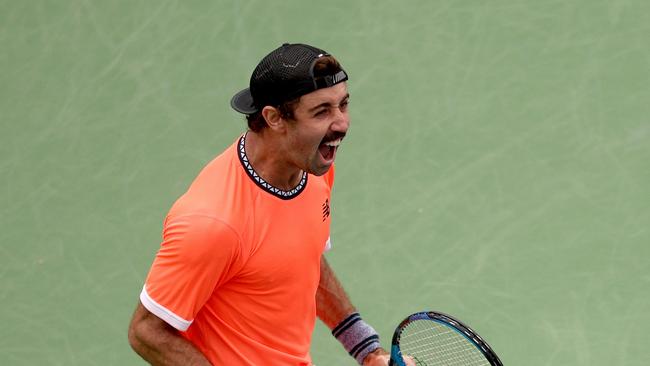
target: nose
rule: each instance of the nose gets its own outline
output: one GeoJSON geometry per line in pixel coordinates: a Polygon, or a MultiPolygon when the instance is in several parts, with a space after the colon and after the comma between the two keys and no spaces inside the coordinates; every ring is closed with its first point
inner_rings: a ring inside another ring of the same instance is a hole
{"type": "Polygon", "coordinates": [[[350,122],[349,114],[347,109],[336,108],[335,117],[334,121],[332,124],[331,129],[336,132],[346,133],[349,128],[350,122]]]}

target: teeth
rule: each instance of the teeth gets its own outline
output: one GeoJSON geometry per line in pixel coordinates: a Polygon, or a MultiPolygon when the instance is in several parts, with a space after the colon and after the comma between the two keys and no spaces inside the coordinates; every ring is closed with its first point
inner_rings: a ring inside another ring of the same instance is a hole
{"type": "Polygon", "coordinates": [[[339,139],[325,143],[325,145],[332,147],[336,147],[339,146],[342,140],[340,137],[339,139]]]}

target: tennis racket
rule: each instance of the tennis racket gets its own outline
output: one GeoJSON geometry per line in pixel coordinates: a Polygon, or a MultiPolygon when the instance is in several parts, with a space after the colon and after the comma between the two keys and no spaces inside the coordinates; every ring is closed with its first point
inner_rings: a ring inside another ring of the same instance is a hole
{"type": "Polygon", "coordinates": [[[389,366],[406,366],[403,357],[410,357],[417,366],[502,366],[502,362],[487,343],[473,330],[456,319],[448,315],[432,311],[415,313],[409,316],[401,322],[395,331],[392,339],[391,352],[389,366]]]}

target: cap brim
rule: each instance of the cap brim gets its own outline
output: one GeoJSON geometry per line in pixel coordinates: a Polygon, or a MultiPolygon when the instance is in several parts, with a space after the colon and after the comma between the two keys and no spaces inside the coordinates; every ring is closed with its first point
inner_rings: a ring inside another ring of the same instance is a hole
{"type": "Polygon", "coordinates": [[[258,110],[254,105],[252,96],[249,88],[246,88],[233,96],[230,103],[232,108],[238,112],[244,114],[249,115],[257,112],[258,110]]]}

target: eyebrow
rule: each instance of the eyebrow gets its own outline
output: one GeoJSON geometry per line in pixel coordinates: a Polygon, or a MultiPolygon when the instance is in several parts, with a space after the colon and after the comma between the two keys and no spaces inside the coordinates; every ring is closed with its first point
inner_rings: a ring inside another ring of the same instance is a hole
{"type": "MultiPolygon", "coordinates": [[[[324,102],[324,103],[319,104],[309,109],[308,110],[309,113],[311,113],[322,107],[328,107],[332,105],[332,104],[328,102],[324,102]]],[[[350,95],[348,92],[340,101],[339,104],[347,99],[349,99],[350,95]]]]}

